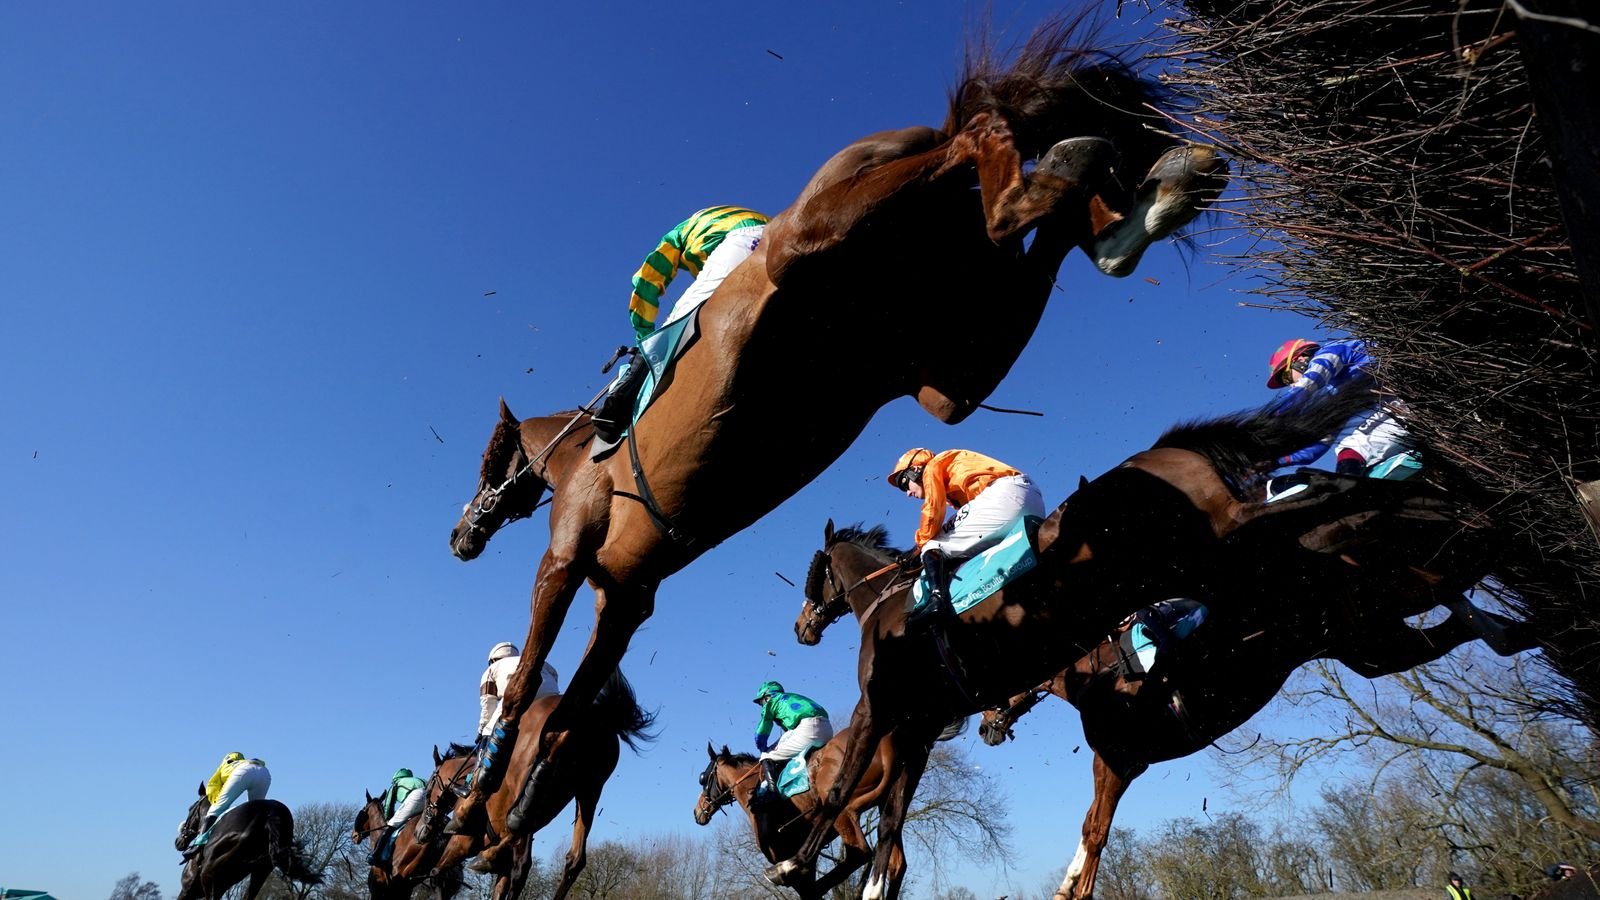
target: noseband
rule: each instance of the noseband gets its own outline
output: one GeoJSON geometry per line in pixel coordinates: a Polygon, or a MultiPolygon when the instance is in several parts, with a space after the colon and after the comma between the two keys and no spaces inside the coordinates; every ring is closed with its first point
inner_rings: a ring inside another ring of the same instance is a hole
{"type": "Polygon", "coordinates": [[[731,787],[723,787],[716,776],[717,760],[713,759],[702,773],[699,780],[702,787],[702,800],[708,807],[711,813],[721,810],[735,799],[731,787]],[[713,795],[713,789],[718,793],[713,795]]]}

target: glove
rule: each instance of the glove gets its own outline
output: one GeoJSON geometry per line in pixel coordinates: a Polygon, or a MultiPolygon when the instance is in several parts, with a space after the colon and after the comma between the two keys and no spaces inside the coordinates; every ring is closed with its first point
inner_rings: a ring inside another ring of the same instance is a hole
{"type": "Polygon", "coordinates": [[[758,736],[756,738],[755,744],[759,753],[764,753],[768,751],[769,747],[766,736],[758,736]]]}
{"type": "Polygon", "coordinates": [[[913,549],[904,553],[897,559],[897,563],[901,572],[908,574],[913,573],[922,568],[922,561],[919,551],[913,549]]]}

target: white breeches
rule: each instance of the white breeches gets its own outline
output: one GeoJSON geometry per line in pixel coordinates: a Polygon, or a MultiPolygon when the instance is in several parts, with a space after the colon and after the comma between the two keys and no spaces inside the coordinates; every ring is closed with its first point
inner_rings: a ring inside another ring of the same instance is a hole
{"type": "Polygon", "coordinates": [[[694,282],[675,302],[670,313],[658,327],[664,327],[686,316],[707,299],[734,269],[754,252],[765,229],[766,225],[756,225],[737,229],[729,232],[707,258],[699,273],[694,278],[694,282]]]}
{"type": "Polygon", "coordinates": [[[386,823],[388,827],[396,828],[404,824],[407,820],[420,814],[425,806],[427,794],[427,790],[412,790],[406,796],[386,823]]]}
{"type": "Polygon", "coordinates": [[[795,729],[786,731],[772,749],[760,755],[760,760],[775,759],[787,760],[802,754],[811,747],[818,747],[827,743],[833,737],[833,729],[828,718],[821,716],[817,716],[804,719],[797,723],[795,729]]]}
{"type": "Polygon", "coordinates": [[[217,800],[207,811],[207,816],[217,816],[228,809],[242,794],[248,794],[248,799],[252,801],[266,798],[271,782],[270,774],[266,767],[248,764],[241,764],[233,769],[226,780],[217,800]]]}
{"type": "Polygon", "coordinates": [[[1350,449],[1360,453],[1369,467],[1411,448],[1406,429],[1400,420],[1383,407],[1379,407],[1351,420],[1334,444],[1335,456],[1339,451],[1350,449]]]}
{"type": "Polygon", "coordinates": [[[970,502],[958,510],[952,519],[947,521],[936,537],[922,546],[922,554],[937,550],[952,558],[968,558],[999,542],[1010,530],[1020,516],[1024,514],[1044,518],[1045,512],[1041,493],[1026,475],[1015,475],[996,480],[970,502]]]}

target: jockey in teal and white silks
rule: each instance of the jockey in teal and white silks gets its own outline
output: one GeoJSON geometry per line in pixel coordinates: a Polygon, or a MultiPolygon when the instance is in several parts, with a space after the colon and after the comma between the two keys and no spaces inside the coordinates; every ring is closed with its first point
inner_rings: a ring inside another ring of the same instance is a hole
{"type": "Polygon", "coordinates": [[[824,745],[832,738],[834,732],[826,710],[809,698],[798,694],[785,692],[783,686],[775,681],[765,681],[753,701],[762,709],[755,735],[755,741],[768,785],[775,789],[778,774],[790,759],[804,754],[812,748],[824,745]],[[768,738],[775,723],[785,731],[776,744],[769,747],[768,738]]]}
{"type": "Polygon", "coordinates": [[[206,784],[206,798],[211,803],[200,826],[200,831],[184,853],[191,854],[207,842],[212,827],[220,816],[229,809],[241,795],[247,795],[249,801],[265,799],[271,784],[270,774],[263,760],[245,758],[240,752],[230,752],[226,756],[206,784]]]}
{"type": "Polygon", "coordinates": [[[376,843],[368,864],[379,865],[392,851],[393,838],[406,821],[420,814],[425,807],[427,795],[425,782],[415,777],[410,769],[402,767],[392,777],[390,786],[380,798],[380,812],[385,818],[383,835],[376,843]]]}

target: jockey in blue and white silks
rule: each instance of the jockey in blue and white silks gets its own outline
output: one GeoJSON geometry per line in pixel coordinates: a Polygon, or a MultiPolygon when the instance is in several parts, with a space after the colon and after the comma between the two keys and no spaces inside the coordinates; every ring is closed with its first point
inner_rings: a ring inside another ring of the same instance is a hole
{"type": "Polygon", "coordinates": [[[1269,408],[1276,413],[1293,414],[1317,394],[1349,389],[1374,391],[1372,408],[1352,418],[1338,434],[1275,460],[1279,467],[1310,465],[1333,447],[1336,451],[1336,470],[1344,474],[1364,474],[1377,465],[1412,448],[1402,421],[1403,406],[1394,395],[1375,389],[1371,371],[1374,361],[1364,341],[1352,339],[1319,344],[1305,339],[1295,339],[1284,343],[1272,356],[1268,388],[1285,390],[1269,408]]]}

